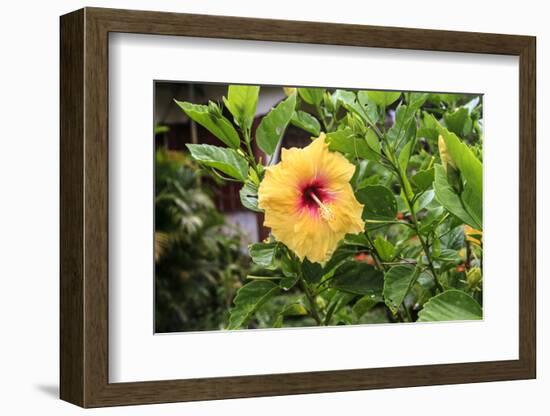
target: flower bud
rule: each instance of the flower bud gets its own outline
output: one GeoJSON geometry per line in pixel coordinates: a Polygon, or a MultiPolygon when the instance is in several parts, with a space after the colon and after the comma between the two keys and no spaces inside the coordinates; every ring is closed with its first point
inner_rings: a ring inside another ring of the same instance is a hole
{"type": "Polygon", "coordinates": [[[291,95],[296,93],[297,92],[297,88],[293,87],[283,87],[283,89],[284,93],[288,96],[292,96],[291,95]]]}
{"type": "Polygon", "coordinates": [[[449,155],[445,141],[442,135],[439,135],[438,140],[438,145],[440,157],[443,166],[446,172],[447,170],[447,165],[449,165],[454,168],[456,169],[456,166],[453,160],[449,155]]]}
{"type": "Polygon", "coordinates": [[[482,280],[482,273],[480,268],[478,267],[472,267],[467,273],[467,279],[466,279],[469,289],[473,289],[479,287],[482,280]]]}

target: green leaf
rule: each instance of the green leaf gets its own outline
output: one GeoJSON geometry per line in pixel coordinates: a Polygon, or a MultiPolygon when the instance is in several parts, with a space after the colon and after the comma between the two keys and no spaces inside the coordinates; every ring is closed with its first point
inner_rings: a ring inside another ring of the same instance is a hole
{"type": "Polygon", "coordinates": [[[447,263],[458,264],[462,262],[463,260],[458,251],[457,250],[449,249],[442,249],[437,255],[433,255],[433,258],[438,261],[442,261],[447,263]]]}
{"type": "Polygon", "coordinates": [[[290,289],[295,286],[299,279],[299,276],[296,274],[288,274],[290,275],[285,275],[281,280],[279,284],[280,287],[286,291],[290,289]]]}
{"type": "Polygon", "coordinates": [[[258,186],[250,180],[246,180],[242,188],[240,189],[239,194],[241,202],[245,208],[249,209],[256,212],[263,212],[258,206],[258,186]]]}
{"type": "Polygon", "coordinates": [[[234,178],[244,182],[247,177],[248,165],[247,160],[234,150],[205,144],[186,144],[187,148],[190,150],[192,157],[203,165],[214,168],[234,178]]]}
{"type": "MultiPolygon", "coordinates": [[[[465,237],[464,228],[461,223],[460,225],[454,227],[444,233],[440,238],[442,246],[449,249],[458,250],[463,249],[465,237]]],[[[470,237],[474,235],[473,233],[469,233],[470,237]]],[[[483,236],[478,235],[480,239],[483,236]]]]}
{"type": "Polygon", "coordinates": [[[351,91],[341,90],[336,90],[333,95],[337,102],[341,103],[347,111],[358,115],[362,119],[368,122],[372,121],[367,114],[365,109],[362,105],[357,102],[355,93],[351,91]]]}
{"type": "Polygon", "coordinates": [[[345,244],[341,244],[336,250],[333,254],[329,261],[324,265],[323,270],[323,275],[332,275],[335,269],[342,264],[345,260],[351,260],[354,256],[356,254],[360,252],[359,248],[349,245],[345,244]]]}
{"type": "Polygon", "coordinates": [[[394,125],[388,130],[386,136],[389,141],[396,149],[400,149],[404,144],[413,138],[416,134],[415,113],[415,109],[406,105],[401,105],[397,108],[394,125]]]}
{"type": "Polygon", "coordinates": [[[373,150],[377,155],[381,153],[381,145],[377,135],[376,134],[373,129],[369,129],[366,135],[366,139],[367,143],[371,150],[373,150]]]}
{"type": "Polygon", "coordinates": [[[422,137],[426,138],[430,142],[437,143],[438,138],[439,134],[438,127],[439,129],[439,124],[435,117],[431,114],[425,111],[422,111],[422,117],[420,127],[417,132],[417,137],[422,137]]]}
{"type": "Polygon", "coordinates": [[[339,152],[356,157],[373,160],[378,160],[378,156],[369,146],[364,138],[358,138],[350,128],[346,128],[344,129],[329,133],[326,135],[330,150],[339,152]]]}
{"type": "Polygon", "coordinates": [[[381,105],[377,105],[377,103],[371,99],[367,91],[359,91],[357,94],[357,100],[359,103],[362,111],[366,116],[365,121],[372,125],[377,123],[381,115],[379,114],[384,112],[385,112],[385,107],[381,105]],[[379,112],[379,108],[380,106],[380,113],[379,112]]]}
{"type": "Polygon", "coordinates": [[[381,301],[378,299],[374,299],[370,296],[364,296],[358,300],[352,308],[352,312],[353,312],[357,319],[359,319],[366,313],[370,310],[377,304],[381,301]]]}
{"type": "Polygon", "coordinates": [[[176,101],[176,103],[187,115],[187,116],[208,130],[225,144],[234,149],[239,148],[240,140],[239,135],[229,120],[226,119],[221,113],[221,111],[213,111],[211,107],[204,105],[199,105],[186,102],[176,101]]]}
{"type": "Polygon", "coordinates": [[[224,103],[234,118],[235,123],[243,130],[249,130],[255,117],[256,110],[260,87],[258,86],[234,85],[229,85],[228,90],[228,96],[223,98],[224,103]]]}
{"type": "Polygon", "coordinates": [[[383,276],[381,272],[370,265],[353,261],[345,262],[335,270],[332,280],[332,287],[349,293],[361,295],[368,295],[375,299],[381,297],[383,288],[383,276]]]}
{"type": "Polygon", "coordinates": [[[434,179],[435,172],[434,167],[426,170],[421,170],[414,174],[411,178],[411,182],[418,192],[422,192],[428,189],[432,186],[434,179]]]}
{"type": "Polygon", "coordinates": [[[308,314],[307,310],[303,304],[301,303],[291,303],[293,304],[286,305],[284,309],[281,311],[282,315],[287,316],[303,316],[308,314]]]}
{"type": "Polygon", "coordinates": [[[419,274],[416,268],[410,265],[399,265],[391,268],[385,273],[384,280],[384,287],[383,291],[386,304],[393,314],[396,314],[400,306],[403,302],[408,292],[419,274]]]}
{"type": "Polygon", "coordinates": [[[324,325],[330,325],[332,317],[336,313],[341,309],[352,301],[357,295],[353,294],[342,292],[336,292],[332,297],[328,306],[325,318],[324,325]]]}
{"type": "Polygon", "coordinates": [[[319,121],[314,117],[308,113],[301,111],[296,111],[293,115],[291,121],[293,125],[306,131],[316,137],[320,135],[320,129],[321,129],[319,121]]]}
{"type": "Polygon", "coordinates": [[[483,207],[482,195],[473,190],[468,184],[466,184],[462,193],[461,196],[462,201],[466,210],[479,225],[480,231],[482,228],[482,205],[483,207]]]}
{"type": "Polygon", "coordinates": [[[481,229],[481,224],[468,213],[460,197],[448,182],[446,173],[442,165],[436,164],[434,168],[435,176],[434,183],[435,197],[447,210],[465,223],[477,229],[481,229]]]}
{"type": "Polygon", "coordinates": [[[464,186],[464,190],[461,196],[461,200],[464,210],[467,211],[468,215],[473,218],[476,224],[475,228],[482,230],[483,206],[482,196],[483,194],[483,170],[481,161],[477,158],[467,145],[460,140],[455,134],[440,126],[439,131],[443,138],[447,147],[447,151],[460,172],[465,181],[464,186]]]}
{"type": "Polygon", "coordinates": [[[347,244],[353,246],[357,246],[367,248],[371,245],[370,244],[369,240],[364,233],[361,233],[357,234],[347,234],[344,241],[346,245],[347,244]]]}
{"type": "Polygon", "coordinates": [[[449,154],[466,181],[467,185],[471,187],[473,192],[482,195],[483,170],[481,161],[477,158],[467,145],[460,140],[457,136],[446,129],[440,126],[440,132],[445,142],[449,154]]]}
{"type": "Polygon", "coordinates": [[[399,154],[398,159],[399,166],[401,170],[404,174],[406,174],[409,161],[412,152],[416,142],[414,134],[407,142],[403,147],[399,154]]]}
{"type": "Polygon", "coordinates": [[[234,306],[230,311],[230,315],[228,329],[237,329],[242,327],[248,323],[254,314],[263,304],[277,293],[280,289],[276,284],[268,280],[254,280],[239,289],[234,300],[234,306]]]}
{"type": "Polygon", "coordinates": [[[455,289],[451,289],[433,297],[427,302],[419,313],[418,322],[446,321],[463,320],[482,320],[482,309],[478,302],[464,292],[455,289]]]}
{"type": "Polygon", "coordinates": [[[368,96],[369,99],[379,106],[383,106],[386,107],[398,100],[401,95],[401,92],[383,91],[364,91],[368,96]]]}
{"type": "Polygon", "coordinates": [[[395,247],[392,243],[388,241],[379,234],[374,241],[374,246],[383,261],[389,262],[395,257],[396,251],[395,247]]]}
{"type": "Polygon", "coordinates": [[[273,324],[272,325],[273,328],[281,328],[283,325],[284,317],[289,316],[304,316],[308,314],[306,307],[301,302],[298,302],[285,305],[282,308],[277,314],[273,324]]]}
{"type": "Polygon", "coordinates": [[[334,92],[333,96],[336,101],[341,103],[344,104],[353,105],[351,104],[356,104],[356,96],[354,92],[352,91],[342,90],[338,89],[334,92]]]}
{"type": "Polygon", "coordinates": [[[367,219],[382,220],[386,219],[391,220],[395,219],[397,212],[397,203],[394,195],[390,189],[380,185],[368,185],[357,191],[356,196],[357,200],[364,205],[363,215],[363,219],[367,219]]]}
{"type": "Polygon", "coordinates": [[[406,93],[408,105],[416,109],[419,109],[424,104],[427,99],[429,95],[428,93],[420,93],[412,92],[407,94],[406,93]]]}
{"type": "Polygon", "coordinates": [[[291,258],[285,253],[279,258],[279,266],[284,275],[288,277],[294,278],[299,275],[300,268],[300,264],[296,261],[291,258]]]}
{"type": "Polygon", "coordinates": [[[301,267],[303,276],[306,282],[311,284],[315,284],[319,283],[323,275],[323,270],[322,266],[318,263],[314,263],[310,262],[306,257],[303,262],[301,267]]]}
{"type": "Polygon", "coordinates": [[[425,208],[431,203],[435,196],[435,192],[433,190],[429,190],[422,193],[417,199],[414,205],[414,208],[416,212],[418,212],[423,209],[425,208]]]}
{"type": "Polygon", "coordinates": [[[452,112],[448,112],[444,114],[443,118],[447,127],[449,131],[463,137],[467,135],[471,132],[472,125],[472,121],[469,115],[468,108],[462,107],[452,112]]]}
{"type": "Polygon", "coordinates": [[[261,150],[270,156],[275,152],[277,145],[281,139],[294,113],[296,102],[296,95],[293,94],[286,99],[282,101],[274,108],[270,110],[268,114],[263,117],[256,131],[256,141],[261,150]]]}
{"type": "Polygon", "coordinates": [[[323,100],[324,88],[297,88],[298,92],[301,98],[307,103],[315,106],[319,104],[323,100]]]}
{"type": "Polygon", "coordinates": [[[254,263],[267,268],[273,265],[277,248],[277,242],[271,242],[269,243],[256,243],[249,246],[249,253],[254,263]]]}

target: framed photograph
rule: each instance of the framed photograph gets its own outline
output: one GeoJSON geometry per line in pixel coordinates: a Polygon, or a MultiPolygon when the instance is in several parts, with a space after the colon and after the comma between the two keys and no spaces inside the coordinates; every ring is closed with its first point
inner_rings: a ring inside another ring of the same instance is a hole
{"type": "Polygon", "coordinates": [[[535,163],[535,37],[90,8],[61,16],[61,291],[60,320],[61,398],[83,407],[95,407],[536,378],[535,285],[536,220],[535,163]]]}

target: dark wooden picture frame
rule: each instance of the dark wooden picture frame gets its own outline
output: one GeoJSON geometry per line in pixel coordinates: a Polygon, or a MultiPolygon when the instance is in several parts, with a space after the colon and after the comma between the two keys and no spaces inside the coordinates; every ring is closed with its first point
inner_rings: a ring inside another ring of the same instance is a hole
{"type": "Polygon", "coordinates": [[[61,132],[60,293],[60,394],[62,399],[83,407],[92,407],[327,392],[536,378],[536,257],[536,139],[536,41],[534,37],[524,36],[289,21],[91,8],[84,8],[61,17],[60,74],[61,132]],[[519,56],[520,73],[519,132],[520,181],[519,252],[519,359],[515,360],[282,374],[124,383],[109,383],[108,374],[108,106],[108,36],[110,32],[305,43],[509,55],[519,56]]]}

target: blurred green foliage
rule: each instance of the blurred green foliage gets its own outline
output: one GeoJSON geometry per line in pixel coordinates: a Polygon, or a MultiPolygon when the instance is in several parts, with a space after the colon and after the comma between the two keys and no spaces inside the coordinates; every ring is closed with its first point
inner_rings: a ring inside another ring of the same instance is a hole
{"type": "Polygon", "coordinates": [[[249,266],[249,260],[241,251],[240,232],[227,224],[223,217],[216,209],[206,187],[200,184],[213,179],[202,177],[193,162],[181,152],[161,150],[156,152],[155,175],[155,332],[169,332],[223,329],[228,319],[228,312],[237,289],[241,286],[249,266]]]}

